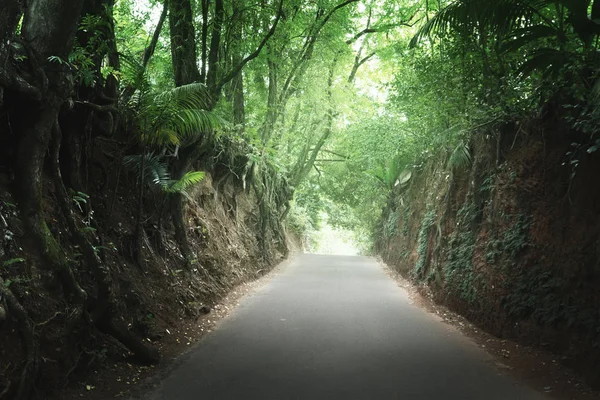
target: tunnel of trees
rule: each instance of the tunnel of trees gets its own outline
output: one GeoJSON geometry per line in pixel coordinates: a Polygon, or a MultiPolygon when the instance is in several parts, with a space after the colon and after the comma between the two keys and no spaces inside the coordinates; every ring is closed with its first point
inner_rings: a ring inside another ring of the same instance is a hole
{"type": "Polygon", "coordinates": [[[318,232],[324,224],[349,233],[364,253],[377,255],[449,306],[493,333],[531,343],[544,342],[583,371],[592,382],[600,380],[600,190],[598,183],[600,137],[596,136],[600,119],[600,1],[584,0],[318,0],[0,0],[0,398],[30,399],[61,391],[113,359],[152,365],[160,360],[158,327],[170,326],[182,318],[197,318],[202,308],[246,280],[260,276],[288,253],[289,236],[310,250],[318,245],[318,232]]]}

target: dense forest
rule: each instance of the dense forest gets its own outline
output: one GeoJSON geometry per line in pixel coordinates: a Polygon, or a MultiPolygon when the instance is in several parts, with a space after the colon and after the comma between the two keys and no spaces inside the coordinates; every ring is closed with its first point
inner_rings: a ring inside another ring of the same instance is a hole
{"type": "Polygon", "coordinates": [[[351,233],[363,252],[379,256],[442,302],[495,334],[546,346],[598,383],[600,360],[600,191],[597,186],[600,108],[600,0],[498,0],[494,2],[430,0],[1,0],[0,19],[0,398],[31,399],[57,393],[110,362],[158,363],[159,332],[183,319],[195,319],[236,285],[264,274],[289,252],[290,239],[314,250],[320,229],[325,224],[351,233]]]}

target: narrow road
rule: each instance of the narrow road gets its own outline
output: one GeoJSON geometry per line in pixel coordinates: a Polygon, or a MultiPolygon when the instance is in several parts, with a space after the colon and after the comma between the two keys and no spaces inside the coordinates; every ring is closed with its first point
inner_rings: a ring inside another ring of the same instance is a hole
{"type": "Polygon", "coordinates": [[[516,383],[514,379],[501,374],[490,356],[456,331],[411,303],[406,292],[397,286],[372,259],[361,257],[302,255],[255,294],[245,299],[236,311],[182,361],[148,398],[155,400],[229,399],[250,400],[355,400],[419,399],[496,400],[543,400],[543,396],[516,383]]]}

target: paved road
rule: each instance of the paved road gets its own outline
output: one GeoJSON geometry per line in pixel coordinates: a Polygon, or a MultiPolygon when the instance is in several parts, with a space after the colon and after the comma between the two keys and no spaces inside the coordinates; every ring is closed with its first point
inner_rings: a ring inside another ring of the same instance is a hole
{"type": "Polygon", "coordinates": [[[255,294],[244,300],[237,310],[176,367],[155,392],[145,397],[154,400],[238,399],[243,400],[373,400],[402,399],[411,400],[430,399],[543,400],[543,396],[519,385],[511,378],[502,375],[494,365],[492,358],[454,330],[410,303],[405,291],[397,286],[372,259],[360,257],[302,255],[255,294]]]}

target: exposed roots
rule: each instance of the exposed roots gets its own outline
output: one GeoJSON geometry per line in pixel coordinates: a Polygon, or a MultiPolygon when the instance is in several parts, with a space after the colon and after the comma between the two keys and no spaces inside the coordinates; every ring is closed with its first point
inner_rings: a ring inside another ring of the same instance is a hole
{"type": "MultiPolygon", "coordinates": [[[[39,369],[39,361],[38,348],[33,326],[26,311],[12,292],[5,284],[4,280],[0,276],[0,294],[6,301],[10,315],[14,316],[17,321],[23,340],[26,353],[25,364],[23,368],[15,400],[26,400],[30,398],[33,389],[36,381],[39,369]]],[[[4,395],[0,393],[0,398],[4,395]]]]}
{"type": "Polygon", "coordinates": [[[116,321],[116,312],[117,308],[111,288],[112,284],[109,267],[102,263],[91,242],[77,225],[69,197],[60,173],[59,156],[61,138],[62,134],[57,120],[53,128],[53,142],[51,154],[52,178],[55,188],[58,203],[69,228],[69,232],[73,240],[78,246],[83,255],[86,264],[92,272],[95,278],[97,286],[97,297],[95,307],[91,313],[92,320],[99,330],[114,337],[134,353],[138,360],[145,363],[155,363],[159,359],[157,350],[150,348],[137,338],[122,324],[116,321]]]}

